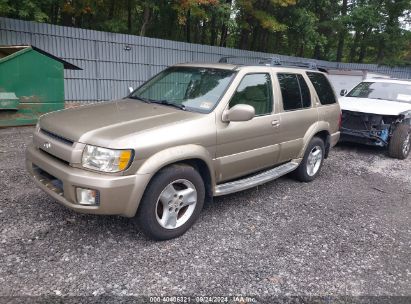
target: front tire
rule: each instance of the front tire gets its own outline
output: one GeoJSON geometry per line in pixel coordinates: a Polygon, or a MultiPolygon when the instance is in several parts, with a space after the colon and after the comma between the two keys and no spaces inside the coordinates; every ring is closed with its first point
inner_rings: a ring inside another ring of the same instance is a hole
{"type": "Polygon", "coordinates": [[[178,237],[185,233],[194,223],[198,217],[204,205],[205,190],[204,183],[201,176],[193,167],[185,165],[173,165],[163,169],[153,177],[146,190],[141,201],[137,216],[138,225],[143,233],[154,240],[166,240],[178,237]]]}
{"type": "Polygon", "coordinates": [[[313,137],[311,141],[308,145],[305,152],[303,159],[300,164],[298,168],[294,171],[294,175],[296,179],[302,182],[311,182],[316,178],[319,173],[323,163],[325,152],[325,147],[324,143],[322,139],[318,137],[313,137]]]}
{"type": "Polygon", "coordinates": [[[389,143],[388,152],[389,156],[394,158],[401,159],[406,159],[410,153],[411,147],[411,126],[404,124],[399,124],[393,133],[389,143]]]}

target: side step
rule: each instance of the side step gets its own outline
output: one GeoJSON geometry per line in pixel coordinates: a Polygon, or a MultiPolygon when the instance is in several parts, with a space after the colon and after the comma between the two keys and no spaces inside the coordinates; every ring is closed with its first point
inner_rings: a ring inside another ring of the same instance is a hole
{"type": "Polygon", "coordinates": [[[293,162],[289,162],[279,166],[246,178],[222,184],[216,186],[215,191],[215,196],[219,196],[233,193],[251,188],[260,185],[278,178],[292,171],[297,168],[299,164],[293,162]]]}

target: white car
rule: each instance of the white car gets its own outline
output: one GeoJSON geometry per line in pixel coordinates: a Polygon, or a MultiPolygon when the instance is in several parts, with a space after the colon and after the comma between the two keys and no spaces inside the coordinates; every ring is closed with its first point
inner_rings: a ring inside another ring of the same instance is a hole
{"type": "Polygon", "coordinates": [[[392,157],[400,159],[405,159],[410,154],[411,146],[411,80],[383,79],[366,79],[355,87],[347,94],[347,90],[342,90],[340,94],[342,96],[339,100],[342,111],[341,141],[347,141],[385,147],[388,147],[388,154],[392,157]]]}

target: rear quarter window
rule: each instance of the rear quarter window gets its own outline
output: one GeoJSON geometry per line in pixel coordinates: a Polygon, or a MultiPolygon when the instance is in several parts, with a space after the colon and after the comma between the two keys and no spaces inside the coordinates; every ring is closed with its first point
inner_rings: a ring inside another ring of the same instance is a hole
{"type": "Polygon", "coordinates": [[[336,103],[336,98],[332,87],[327,78],[324,74],[313,72],[306,72],[308,76],[316,91],[322,105],[327,105],[336,103]]]}

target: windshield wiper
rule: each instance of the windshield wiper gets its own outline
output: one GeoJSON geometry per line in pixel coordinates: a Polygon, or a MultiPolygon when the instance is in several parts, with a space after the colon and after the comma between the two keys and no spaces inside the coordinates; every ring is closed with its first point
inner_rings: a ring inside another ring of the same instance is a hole
{"type": "Polygon", "coordinates": [[[140,100],[147,103],[155,103],[170,106],[172,106],[182,110],[186,110],[186,106],[182,104],[179,104],[171,102],[167,100],[158,100],[146,98],[138,96],[129,96],[129,98],[140,100]]]}
{"type": "Polygon", "coordinates": [[[182,104],[179,104],[171,102],[167,100],[151,100],[152,103],[156,103],[169,106],[175,107],[182,110],[186,110],[186,106],[182,104]]]}
{"type": "Polygon", "coordinates": [[[139,100],[140,100],[146,103],[152,103],[152,101],[153,100],[149,99],[143,97],[137,96],[128,96],[128,98],[139,100]]]}

